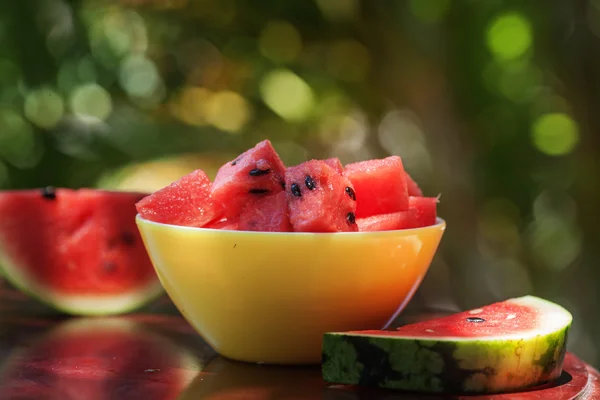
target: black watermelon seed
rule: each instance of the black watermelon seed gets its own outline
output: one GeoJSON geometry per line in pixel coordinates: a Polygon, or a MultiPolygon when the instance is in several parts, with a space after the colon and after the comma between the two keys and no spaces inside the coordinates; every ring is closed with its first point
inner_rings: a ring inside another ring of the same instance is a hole
{"type": "Polygon", "coordinates": [[[311,176],[307,175],[305,178],[305,183],[306,187],[310,190],[312,190],[316,189],[316,183],[311,176]]]}
{"type": "Polygon", "coordinates": [[[41,189],[41,194],[43,198],[50,200],[54,200],[56,199],[56,195],[55,190],[53,187],[49,186],[41,189]]]}
{"type": "Polygon", "coordinates": [[[482,318],[478,317],[469,317],[465,319],[469,322],[477,323],[481,323],[486,321],[486,320],[482,318]]]}
{"type": "Polygon", "coordinates": [[[295,183],[292,183],[291,188],[291,193],[295,196],[297,197],[301,197],[302,195],[299,185],[295,183]]]}
{"type": "Polygon", "coordinates": [[[132,246],[135,242],[135,237],[133,233],[129,232],[123,232],[121,235],[121,239],[124,244],[130,246],[132,246]]]}
{"type": "Polygon", "coordinates": [[[286,186],[285,181],[281,181],[281,185],[284,191],[286,188],[286,186]]]}
{"type": "Polygon", "coordinates": [[[269,193],[269,191],[268,189],[258,188],[252,188],[254,189],[250,189],[249,192],[251,194],[262,194],[269,193]]]}
{"type": "Polygon", "coordinates": [[[347,221],[351,224],[355,224],[356,222],[355,214],[353,212],[349,212],[346,217],[347,221]]]}
{"type": "Polygon", "coordinates": [[[345,191],[352,200],[356,201],[356,198],[354,190],[350,187],[346,187],[345,190],[345,191]]]}
{"type": "Polygon", "coordinates": [[[240,160],[239,158],[235,160],[231,163],[231,166],[235,166],[240,160]]]}
{"type": "Polygon", "coordinates": [[[270,171],[270,169],[264,169],[264,170],[257,168],[250,170],[249,173],[250,176],[262,176],[268,174],[270,171]]]}

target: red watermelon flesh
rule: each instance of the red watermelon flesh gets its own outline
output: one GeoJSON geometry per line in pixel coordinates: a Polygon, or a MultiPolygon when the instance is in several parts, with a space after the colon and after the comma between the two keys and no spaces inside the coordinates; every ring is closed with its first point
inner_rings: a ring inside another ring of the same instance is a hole
{"type": "Polygon", "coordinates": [[[323,161],[327,164],[332,168],[337,171],[341,174],[343,173],[344,169],[343,165],[339,159],[340,158],[333,157],[331,158],[326,159],[323,161]]]}
{"type": "Polygon", "coordinates": [[[364,218],[357,218],[357,224],[360,231],[381,231],[405,229],[409,229],[434,225],[437,217],[437,207],[438,199],[433,197],[417,197],[411,196],[409,199],[409,209],[406,211],[402,211],[394,213],[382,214],[372,216],[364,218]]]}
{"type": "Polygon", "coordinates": [[[311,160],[290,168],[286,169],[285,181],[289,212],[289,217],[294,231],[305,232],[336,232],[358,231],[355,219],[356,201],[354,188],[350,181],[323,161],[319,160],[311,160]]]}
{"type": "Polygon", "coordinates": [[[222,212],[212,199],[210,194],[211,186],[210,180],[204,171],[198,169],[182,177],[178,180],[146,197],[139,201],[136,205],[138,211],[143,218],[155,222],[184,226],[201,227],[220,216],[222,212]]]}
{"type": "Polygon", "coordinates": [[[238,216],[244,206],[249,200],[257,195],[267,194],[275,194],[283,190],[285,166],[269,140],[264,140],[254,147],[239,155],[236,159],[221,166],[213,182],[211,192],[212,199],[224,208],[226,217],[238,216]]]}
{"type": "Polygon", "coordinates": [[[144,304],[163,291],[149,259],[135,223],[136,210],[135,205],[145,194],[103,191],[88,189],[43,189],[0,192],[0,263],[8,280],[26,292],[64,312],[78,314],[108,314],[124,312],[144,304]]]}
{"type": "Polygon", "coordinates": [[[406,177],[408,196],[423,196],[423,193],[421,189],[414,179],[406,171],[405,177],[406,177]]]}
{"type": "Polygon", "coordinates": [[[414,213],[410,211],[402,211],[394,213],[376,215],[364,218],[358,218],[356,221],[360,232],[367,231],[383,231],[414,228],[416,224],[415,223],[414,213]]]}
{"type": "Polygon", "coordinates": [[[384,159],[376,159],[358,162],[346,165],[344,173],[353,185],[356,193],[357,204],[356,213],[356,218],[362,218],[380,214],[386,214],[408,210],[408,195],[406,177],[401,158],[397,156],[391,156],[384,159]]]}
{"type": "Polygon", "coordinates": [[[264,195],[250,200],[241,212],[239,220],[239,230],[252,231],[287,232],[291,232],[292,230],[288,214],[288,205],[285,191],[272,195],[264,195]]]}
{"type": "Polygon", "coordinates": [[[440,200],[436,197],[429,197],[409,196],[409,210],[413,215],[415,227],[421,227],[433,225],[436,223],[437,215],[437,204],[440,200]]]}

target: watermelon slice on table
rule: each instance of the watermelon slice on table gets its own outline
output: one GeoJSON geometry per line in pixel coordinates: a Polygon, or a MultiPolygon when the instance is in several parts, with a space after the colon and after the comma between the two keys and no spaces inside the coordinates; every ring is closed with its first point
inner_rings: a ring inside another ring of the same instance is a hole
{"type": "Polygon", "coordinates": [[[222,213],[221,209],[212,200],[210,193],[212,183],[204,171],[200,170],[195,170],[167,186],[140,200],[136,205],[137,210],[143,218],[155,222],[194,227],[201,227],[218,218],[222,213]]]}
{"type": "Polygon", "coordinates": [[[252,148],[241,154],[235,159],[221,166],[217,173],[211,188],[211,197],[215,203],[221,206],[225,213],[226,217],[237,217],[246,203],[255,196],[266,194],[275,194],[283,191],[285,166],[269,140],[264,140],[252,148]]]}
{"type": "Polygon", "coordinates": [[[122,313],[141,307],[162,294],[163,290],[147,254],[135,223],[136,208],[134,204],[145,195],[140,193],[103,191],[90,189],[71,190],[46,188],[42,190],[21,190],[0,192],[0,265],[7,280],[24,292],[65,313],[87,315],[105,315],[122,313]]]}
{"type": "Polygon", "coordinates": [[[344,172],[354,187],[357,201],[356,212],[356,218],[363,218],[375,215],[392,213],[407,210],[409,205],[406,176],[400,156],[391,156],[384,159],[376,159],[358,162],[346,165],[344,172]]]}
{"type": "Polygon", "coordinates": [[[328,333],[324,335],[322,373],[325,381],[334,383],[351,384],[424,392],[451,393],[496,393],[522,390],[554,380],[561,375],[566,349],[567,337],[572,321],[572,315],[559,305],[533,296],[525,296],[440,318],[403,326],[395,330],[383,331],[359,331],[340,333],[328,333]]]}
{"type": "Polygon", "coordinates": [[[294,231],[303,232],[346,232],[358,230],[355,219],[356,197],[353,187],[349,180],[322,160],[311,160],[290,168],[286,169],[285,181],[289,212],[289,218],[294,231]]]}

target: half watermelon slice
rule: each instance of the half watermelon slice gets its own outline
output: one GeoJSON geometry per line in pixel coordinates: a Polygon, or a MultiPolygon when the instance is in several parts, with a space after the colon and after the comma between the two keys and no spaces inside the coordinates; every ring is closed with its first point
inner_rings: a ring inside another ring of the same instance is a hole
{"type": "Polygon", "coordinates": [[[7,280],[22,291],[64,313],[76,315],[113,315],[130,311],[146,304],[164,292],[148,256],[135,224],[136,204],[145,194],[126,192],[116,192],[87,189],[78,190],[45,188],[41,190],[20,190],[0,192],[0,267],[7,280]]]}
{"type": "Polygon", "coordinates": [[[362,385],[421,392],[458,394],[471,393],[498,393],[522,390],[554,380],[561,375],[566,350],[567,336],[572,320],[571,314],[559,305],[533,296],[525,296],[436,319],[403,326],[396,330],[382,331],[359,331],[340,333],[328,333],[324,335],[322,372],[325,382],[362,385]]]}

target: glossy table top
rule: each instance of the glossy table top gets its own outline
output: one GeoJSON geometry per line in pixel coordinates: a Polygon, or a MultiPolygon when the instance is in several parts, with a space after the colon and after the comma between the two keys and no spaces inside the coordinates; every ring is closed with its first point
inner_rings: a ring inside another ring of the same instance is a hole
{"type": "MultiPolygon", "coordinates": [[[[167,298],[163,298],[149,309],[137,314],[114,318],[69,318],[53,314],[43,307],[15,291],[4,287],[0,282],[0,400],[126,400],[267,399],[388,400],[399,399],[438,399],[443,397],[415,395],[397,392],[328,385],[322,382],[319,367],[281,367],[240,363],[226,360],[214,353],[178,314],[167,298]]],[[[559,382],[527,392],[483,397],[460,397],[464,399],[511,400],[600,399],[599,373],[571,354],[567,354],[564,373],[559,382]]],[[[402,316],[398,324],[434,316],[429,312],[402,316]]]]}

